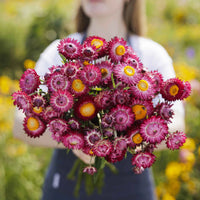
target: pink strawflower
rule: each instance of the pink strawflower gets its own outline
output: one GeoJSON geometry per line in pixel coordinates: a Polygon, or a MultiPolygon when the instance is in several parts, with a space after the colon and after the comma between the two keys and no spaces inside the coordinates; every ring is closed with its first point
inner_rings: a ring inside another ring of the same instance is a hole
{"type": "Polygon", "coordinates": [[[79,76],[82,81],[87,85],[90,86],[94,86],[99,84],[101,80],[101,76],[102,77],[100,69],[97,66],[93,65],[88,65],[86,66],[80,71],[80,75],[79,76]]]}
{"type": "Polygon", "coordinates": [[[87,44],[89,46],[94,46],[96,50],[96,51],[98,54],[98,58],[103,57],[105,55],[107,46],[107,43],[105,39],[101,37],[97,36],[89,36],[89,38],[88,36],[84,42],[84,44],[87,44]]]}
{"type": "Polygon", "coordinates": [[[145,141],[155,144],[156,143],[160,143],[163,139],[164,141],[165,137],[168,133],[168,127],[164,120],[159,117],[153,116],[150,118],[146,119],[143,123],[140,128],[140,132],[145,141]]]}
{"type": "Polygon", "coordinates": [[[111,127],[109,128],[113,127],[113,125],[115,121],[115,119],[113,115],[112,114],[112,113],[108,114],[105,114],[102,119],[101,126],[102,124],[103,128],[108,128],[111,127]]]}
{"type": "Polygon", "coordinates": [[[132,165],[134,165],[139,168],[143,167],[144,168],[148,168],[152,166],[152,165],[155,161],[155,155],[151,153],[147,152],[140,152],[142,153],[138,153],[134,155],[133,154],[132,161],[132,165]]]}
{"type": "Polygon", "coordinates": [[[42,116],[46,123],[48,123],[51,119],[56,118],[57,118],[61,117],[61,113],[56,111],[51,107],[53,106],[47,106],[46,108],[45,106],[44,112],[43,110],[42,116]]]}
{"type": "Polygon", "coordinates": [[[153,79],[154,87],[155,88],[157,93],[161,91],[160,90],[162,86],[163,82],[163,78],[162,74],[157,71],[150,71],[152,72],[148,72],[149,76],[153,79]]]}
{"type": "Polygon", "coordinates": [[[108,84],[111,80],[111,75],[113,71],[113,66],[111,62],[106,61],[102,61],[102,62],[97,64],[96,66],[100,69],[101,73],[101,78],[102,76],[101,81],[101,83],[104,84],[108,84]]]}
{"type": "Polygon", "coordinates": [[[134,69],[141,70],[143,67],[143,65],[139,58],[138,56],[137,58],[137,55],[132,53],[128,53],[124,55],[122,59],[122,61],[124,64],[125,62],[127,66],[128,65],[132,66],[134,69]]]}
{"type": "Polygon", "coordinates": [[[154,110],[153,104],[152,101],[147,100],[135,99],[133,98],[130,103],[129,105],[130,105],[135,116],[135,120],[142,120],[146,118],[146,117],[150,117],[152,114],[154,110]]]}
{"type": "Polygon", "coordinates": [[[97,50],[96,52],[96,47],[94,46],[89,45],[85,43],[84,43],[82,47],[81,56],[82,60],[92,61],[93,60],[97,59],[98,55],[97,50]]]}
{"type": "Polygon", "coordinates": [[[117,105],[116,107],[111,110],[111,112],[113,116],[115,121],[114,125],[115,129],[119,131],[123,131],[125,130],[133,124],[134,120],[134,115],[130,107],[129,107],[122,105],[117,105]]]}
{"type": "Polygon", "coordinates": [[[88,120],[92,119],[96,116],[98,109],[97,111],[97,107],[94,101],[92,96],[83,96],[85,97],[81,98],[75,103],[74,108],[74,115],[78,118],[84,120],[88,120]]]}
{"type": "Polygon", "coordinates": [[[107,157],[106,155],[106,160],[111,163],[115,163],[120,161],[123,160],[124,157],[126,153],[126,149],[121,151],[116,149],[112,150],[112,151],[107,157]]]}
{"type": "Polygon", "coordinates": [[[133,127],[135,128],[131,128],[128,132],[127,141],[127,143],[130,148],[134,148],[138,145],[140,145],[143,141],[143,139],[140,133],[140,129],[137,127],[133,127]]]}
{"type": "Polygon", "coordinates": [[[71,93],[75,95],[76,97],[81,96],[87,93],[88,93],[89,89],[87,85],[83,83],[83,82],[80,78],[76,78],[72,80],[71,83],[71,93]]]}
{"type": "Polygon", "coordinates": [[[109,57],[113,63],[117,63],[121,61],[123,56],[124,56],[127,51],[128,46],[127,45],[126,41],[122,38],[121,39],[117,37],[113,37],[115,38],[112,38],[110,42],[108,44],[108,51],[109,57]]]}
{"type": "Polygon", "coordinates": [[[183,82],[184,81],[182,81],[178,78],[172,78],[170,79],[166,80],[168,81],[163,82],[162,87],[160,92],[161,92],[163,98],[169,101],[173,101],[181,99],[183,95],[185,86],[183,82]]]}
{"type": "Polygon", "coordinates": [[[129,84],[127,85],[132,85],[136,83],[141,77],[142,75],[139,73],[137,68],[133,66],[128,65],[124,63],[122,64],[123,63],[116,65],[113,71],[114,71],[114,75],[120,80],[124,83],[129,84]]]}
{"type": "Polygon", "coordinates": [[[114,105],[120,104],[121,105],[128,105],[131,98],[130,97],[130,93],[126,90],[120,89],[122,90],[118,89],[120,90],[115,90],[113,94],[112,95],[112,101],[114,105]]]}
{"type": "Polygon", "coordinates": [[[74,130],[79,130],[81,125],[80,126],[80,122],[76,119],[74,118],[70,118],[68,121],[68,123],[71,129],[74,130]]]}
{"type": "Polygon", "coordinates": [[[169,134],[169,135],[166,141],[167,147],[172,150],[178,149],[184,144],[186,140],[186,136],[185,133],[184,133],[180,131],[176,131],[176,132],[169,134]]]}
{"type": "Polygon", "coordinates": [[[34,115],[29,115],[31,116],[27,116],[24,118],[24,122],[23,124],[24,130],[29,137],[35,137],[33,138],[41,136],[45,131],[46,129],[46,125],[39,117],[34,115]]]}
{"type": "Polygon", "coordinates": [[[39,76],[34,69],[27,69],[22,76],[19,82],[21,90],[26,93],[29,94],[30,94],[36,91],[40,84],[40,78],[39,76]]]}
{"type": "Polygon", "coordinates": [[[83,169],[83,173],[88,173],[86,174],[92,175],[97,172],[97,169],[95,167],[91,166],[88,166],[83,169]]]}
{"type": "Polygon", "coordinates": [[[80,56],[82,48],[81,44],[77,40],[70,38],[66,38],[61,40],[58,46],[58,52],[68,59],[76,59],[80,56]]]}
{"type": "Polygon", "coordinates": [[[133,168],[133,172],[136,174],[142,174],[144,170],[144,169],[145,168],[141,167],[134,166],[133,168]]]}
{"type": "Polygon", "coordinates": [[[26,93],[22,91],[17,91],[19,92],[14,92],[12,95],[14,102],[12,103],[18,107],[18,108],[23,110],[24,114],[25,112],[26,114],[31,112],[32,110],[32,101],[31,97],[26,94],[26,93]]]}
{"type": "Polygon", "coordinates": [[[113,148],[113,147],[112,143],[108,140],[102,139],[103,140],[99,140],[94,144],[93,149],[92,149],[95,155],[100,157],[104,157],[110,154],[113,148]]]}
{"type": "Polygon", "coordinates": [[[103,91],[101,92],[95,96],[94,101],[99,108],[101,109],[105,109],[109,108],[112,104],[111,95],[111,91],[103,91]]]}
{"type": "Polygon", "coordinates": [[[90,147],[92,147],[95,143],[96,142],[101,139],[101,134],[98,130],[92,129],[94,130],[90,130],[86,131],[86,135],[84,137],[86,144],[87,145],[90,147]]]}
{"type": "Polygon", "coordinates": [[[136,98],[145,99],[145,100],[152,99],[155,95],[156,91],[154,87],[154,84],[152,78],[150,78],[150,77],[146,75],[144,76],[139,80],[138,80],[136,84],[131,87],[131,91],[132,91],[136,98]]]}
{"type": "Polygon", "coordinates": [[[174,112],[172,108],[170,108],[174,105],[173,104],[166,102],[162,102],[164,103],[159,103],[156,107],[155,109],[157,113],[157,115],[161,116],[161,118],[167,122],[168,122],[172,123],[171,119],[173,118],[174,112]]]}
{"type": "Polygon", "coordinates": [[[40,95],[37,94],[32,97],[32,101],[33,107],[39,107],[37,108],[41,107],[45,107],[46,103],[46,101],[44,97],[40,95]]]}
{"type": "Polygon", "coordinates": [[[115,150],[120,152],[126,150],[127,148],[128,141],[126,137],[122,136],[118,137],[116,137],[113,142],[113,146],[115,150]]]}
{"type": "Polygon", "coordinates": [[[55,72],[51,74],[46,83],[47,86],[50,91],[53,92],[60,90],[65,90],[69,89],[70,86],[70,82],[64,74],[59,72],[55,72]]]}
{"type": "Polygon", "coordinates": [[[62,142],[66,148],[71,149],[82,149],[84,145],[84,138],[82,134],[77,132],[70,132],[70,133],[63,136],[62,138],[62,142]]]}
{"type": "Polygon", "coordinates": [[[69,80],[70,80],[75,78],[79,72],[80,71],[79,67],[80,69],[80,64],[81,63],[77,62],[78,63],[72,62],[71,61],[64,64],[64,71],[65,77],[66,75],[69,80]]]}
{"type": "Polygon", "coordinates": [[[114,134],[114,130],[110,128],[105,128],[107,129],[104,129],[103,135],[106,137],[112,137],[114,134]]]}
{"type": "Polygon", "coordinates": [[[184,86],[183,93],[180,99],[182,100],[188,97],[189,96],[190,96],[192,88],[191,90],[191,85],[187,80],[185,83],[184,81],[184,86]]]}
{"type": "Polygon", "coordinates": [[[50,104],[54,109],[54,110],[58,112],[62,112],[62,113],[67,111],[72,108],[73,104],[73,98],[72,94],[67,91],[59,90],[58,91],[53,93],[50,98],[50,104]]]}
{"type": "Polygon", "coordinates": [[[58,134],[62,135],[68,131],[69,129],[69,127],[67,123],[64,119],[60,118],[55,118],[51,120],[48,124],[49,128],[52,133],[60,133],[58,134]]]}

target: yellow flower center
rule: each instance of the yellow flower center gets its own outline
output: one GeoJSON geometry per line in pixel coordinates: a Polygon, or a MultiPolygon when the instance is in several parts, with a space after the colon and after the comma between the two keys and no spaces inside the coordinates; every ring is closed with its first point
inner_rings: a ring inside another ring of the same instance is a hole
{"type": "Polygon", "coordinates": [[[140,80],[138,84],[137,83],[138,88],[142,91],[144,91],[148,90],[148,82],[145,80],[140,80]]]}
{"type": "Polygon", "coordinates": [[[39,122],[36,118],[32,117],[29,117],[27,121],[27,127],[30,131],[34,131],[38,129],[39,127],[39,122]]]}
{"type": "Polygon", "coordinates": [[[43,110],[43,108],[41,107],[37,107],[37,106],[33,108],[33,111],[38,114],[42,112],[43,110]]]}
{"type": "Polygon", "coordinates": [[[179,87],[176,85],[174,85],[170,87],[169,91],[170,95],[175,96],[177,95],[179,91],[179,87]]]}
{"type": "Polygon", "coordinates": [[[95,154],[93,153],[92,149],[90,149],[89,154],[90,156],[91,154],[91,156],[95,154]]]}
{"type": "Polygon", "coordinates": [[[74,79],[76,80],[73,80],[72,85],[73,90],[77,92],[81,92],[85,89],[85,85],[83,84],[82,80],[78,79],[74,79]]]}
{"type": "Polygon", "coordinates": [[[129,76],[133,76],[135,73],[135,69],[134,68],[130,66],[126,66],[124,69],[124,73],[129,76]]]}
{"type": "Polygon", "coordinates": [[[90,61],[85,60],[83,63],[84,66],[88,65],[92,65],[92,64],[88,62],[90,61]]]}
{"type": "Polygon", "coordinates": [[[91,103],[86,103],[81,106],[80,109],[80,114],[85,117],[89,117],[93,115],[95,112],[95,108],[94,104],[90,102],[91,103]]]}
{"type": "Polygon", "coordinates": [[[91,41],[91,45],[94,45],[97,49],[101,47],[102,45],[103,47],[103,41],[99,39],[94,39],[91,41]]]}
{"type": "Polygon", "coordinates": [[[134,105],[132,108],[132,110],[135,115],[135,120],[140,120],[144,118],[145,118],[145,117],[147,113],[147,109],[142,105],[134,105]]]}
{"type": "Polygon", "coordinates": [[[101,73],[103,78],[106,77],[107,73],[108,75],[108,70],[104,68],[101,68],[101,73]]]}
{"type": "Polygon", "coordinates": [[[141,137],[140,133],[136,133],[132,138],[132,141],[136,144],[140,144],[143,140],[142,135],[141,137]]]}
{"type": "Polygon", "coordinates": [[[119,45],[116,49],[117,50],[115,50],[117,55],[120,56],[124,55],[126,50],[125,51],[125,47],[123,45],[119,45]]]}

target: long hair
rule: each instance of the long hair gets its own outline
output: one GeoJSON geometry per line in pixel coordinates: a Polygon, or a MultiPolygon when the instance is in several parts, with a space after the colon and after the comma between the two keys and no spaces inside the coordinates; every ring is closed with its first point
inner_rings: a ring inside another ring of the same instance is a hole
{"type": "MultiPolygon", "coordinates": [[[[129,32],[137,35],[144,36],[146,32],[146,21],[145,4],[145,0],[130,0],[124,4],[124,9],[123,13],[124,21],[129,32]]],[[[86,31],[88,27],[90,22],[90,18],[84,13],[82,6],[80,6],[76,16],[76,31],[78,32],[82,32],[86,31]]]]}

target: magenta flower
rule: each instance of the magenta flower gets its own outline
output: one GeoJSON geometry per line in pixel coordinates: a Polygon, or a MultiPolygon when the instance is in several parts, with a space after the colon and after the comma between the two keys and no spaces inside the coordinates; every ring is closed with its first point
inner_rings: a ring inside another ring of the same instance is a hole
{"type": "Polygon", "coordinates": [[[51,107],[53,106],[49,106],[45,107],[45,108],[42,114],[42,118],[44,119],[46,123],[50,122],[50,120],[54,118],[58,118],[62,116],[61,115],[62,113],[56,111],[51,107]]]}
{"type": "Polygon", "coordinates": [[[77,77],[79,71],[80,71],[79,67],[80,69],[80,64],[78,61],[77,63],[73,62],[69,62],[65,63],[64,67],[64,71],[65,77],[66,75],[69,80],[70,78],[70,80],[75,78],[76,77],[77,77]]]}
{"type": "Polygon", "coordinates": [[[62,113],[67,111],[72,108],[73,104],[73,96],[67,91],[58,90],[57,92],[54,92],[50,98],[50,104],[54,109],[55,111],[60,112],[62,113]]]}
{"type": "Polygon", "coordinates": [[[62,137],[62,142],[66,148],[71,149],[82,149],[84,146],[84,138],[82,134],[77,132],[72,132],[69,134],[67,134],[62,137]]]}
{"type": "Polygon", "coordinates": [[[126,90],[120,89],[122,90],[115,90],[113,94],[112,95],[112,101],[114,105],[118,105],[116,104],[123,105],[128,105],[130,100],[130,93],[126,90]]]}
{"type": "Polygon", "coordinates": [[[133,155],[132,160],[132,165],[134,165],[139,168],[143,167],[144,168],[148,168],[152,166],[152,165],[155,161],[155,155],[151,153],[146,152],[142,152],[140,153],[135,154],[137,155],[133,155]]]}
{"type": "Polygon", "coordinates": [[[122,59],[122,61],[124,64],[125,62],[127,66],[128,65],[132,66],[134,69],[141,70],[143,67],[143,65],[140,60],[137,56],[137,55],[132,53],[128,53],[124,55],[122,59]]]}
{"type": "Polygon", "coordinates": [[[79,76],[82,81],[87,85],[90,86],[94,86],[99,84],[101,80],[101,72],[99,68],[97,66],[93,65],[88,65],[84,67],[83,70],[80,71],[80,75],[79,76]]]}
{"type": "Polygon", "coordinates": [[[134,84],[140,79],[142,75],[138,72],[138,70],[135,66],[131,66],[124,63],[123,64],[119,64],[115,66],[114,71],[114,75],[120,80],[125,83],[129,85],[133,85],[134,84]]]}
{"type": "Polygon", "coordinates": [[[29,137],[35,137],[33,138],[41,136],[45,131],[46,129],[46,125],[38,116],[30,115],[31,116],[27,116],[24,118],[24,122],[23,124],[24,130],[29,137]]]}
{"type": "Polygon", "coordinates": [[[111,92],[109,91],[103,91],[101,92],[95,96],[94,101],[99,108],[101,109],[105,109],[109,108],[112,104],[111,97],[111,92]]]}
{"type": "Polygon", "coordinates": [[[80,126],[80,122],[76,119],[74,118],[70,118],[68,121],[68,123],[71,129],[74,130],[79,130],[81,125],[80,126]]]}
{"type": "Polygon", "coordinates": [[[92,130],[90,130],[86,131],[86,135],[84,137],[86,144],[87,145],[90,147],[92,147],[95,143],[96,142],[100,140],[101,138],[101,133],[98,131],[94,129],[92,130]]]}
{"type": "Polygon", "coordinates": [[[113,71],[113,64],[112,66],[111,62],[106,61],[102,61],[102,62],[97,64],[96,66],[100,69],[101,73],[101,78],[102,76],[101,81],[101,83],[104,84],[108,84],[111,80],[111,75],[113,71]]]}
{"type": "Polygon", "coordinates": [[[169,101],[174,101],[182,98],[184,92],[185,86],[183,82],[184,81],[182,81],[178,78],[173,78],[169,79],[167,81],[163,82],[161,89],[161,93],[163,98],[169,101]]]}
{"type": "Polygon", "coordinates": [[[119,131],[123,131],[125,130],[133,124],[134,120],[134,115],[130,107],[129,107],[122,105],[117,105],[115,109],[114,107],[111,111],[111,112],[113,116],[115,121],[114,125],[115,129],[119,131]]]}
{"type": "Polygon", "coordinates": [[[122,37],[121,39],[116,37],[114,37],[108,44],[108,51],[109,57],[113,63],[117,63],[121,61],[123,56],[126,54],[128,46],[127,46],[126,42],[122,37]]]}
{"type": "Polygon", "coordinates": [[[32,103],[34,107],[39,107],[37,108],[41,107],[45,107],[46,103],[46,101],[43,96],[37,94],[33,96],[32,99],[32,103]]]}
{"type": "Polygon", "coordinates": [[[100,157],[104,157],[110,154],[113,148],[113,147],[112,143],[108,140],[106,140],[102,139],[104,140],[99,140],[94,144],[93,149],[92,149],[95,155],[100,157]]]}
{"type": "Polygon", "coordinates": [[[83,169],[83,173],[88,173],[86,174],[92,175],[97,172],[97,169],[95,167],[91,166],[88,166],[83,169]]]}
{"type": "Polygon", "coordinates": [[[78,41],[71,38],[66,38],[61,40],[58,46],[58,52],[61,54],[67,58],[65,59],[75,59],[79,57],[81,53],[82,47],[80,43],[79,41],[78,43],[78,41]]]}
{"type": "Polygon", "coordinates": [[[19,82],[21,90],[26,93],[29,94],[30,94],[36,91],[40,84],[40,78],[39,76],[34,69],[27,69],[22,76],[19,82]]]}
{"type": "Polygon", "coordinates": [[[94,46],[89,45],[85,43],[84,43],[82,47],[82,51],[81,54],[82,60],[93,61],[91,60],[97,59],[98,55],[97,50],[96,52],[96,47],[94,46]]]}
{"type": "Polygon", "coordinates": [[[48,79],[46,83],[50,91],[53,92],[60,90],[65,90],[69,89],[70,85],[70,81],[68,80],[66,76],[63,75],[63,73],[55,72],[51,74],[48,79]]]}
{"type": "Polygon", "coordinates": [[[61,135],[67,132],[69,129],[67,122],[63,119],[61,118],[55,118],[51,120],[48,124],[49,128],[52,133],[59,133],[59,135],[61,135]]]}
{"type": "Polygon", "coordinates": [[[112,114],[112,113],[108,114],[105,114],[103,118],[102,119],[102,123],[101,123],[104,128],[112,127],[115,121],[115,119],[113,115],[112,114]]]}
{"type": "Polygon", "coordinates": [[[179,98],[182,100],[190,96],[192,88],[191,89],[191,84],[187,81],[185,82],[184,83],[184,87],[182,96],[179,98]]]}
{"type": "Polygon", "coordinates": [[[151,99],[155,96],[156,90],[154,86],[153,79],[146,75],[141,78],[143,79],[138,80],[136,84],[131,87],[131,91],[132,91],[136,98],[145,99],[145,100],[150,99],[151,99]]]}
{"type": "Polygon", "coordinates": [[[186,136],[185,133],[184,133],[180,131],[176,131],[176,132],[169,134],[169,135],[166,142],[168,148],[172,150],[178,149],[184,144],[186,140],[186,136]]]}
{"type": "Polygon", "coordinates": [[[88,120],[92,119],[96,116],[97,112],[97,107],[92,97],[93,96],[86,96],[83,98],[81,98],[75,103],[74,108],[74,115],[78,118],[84,120],[88,120]]]}
{"type": "Polygon", "coordinates": [[[145,168],[141,167],[134,166],[133,168],[133,172],[136,174],[143,174],[141,173],[145,170],[143,169],[145,168]]]}
{"type": "Polygon", "coordinates": [[[22,91],[17,91],[19,92],[14,92],[12,95],[14,102],[12,103],[18,107],[18,108],[23,110],[24,113],[30,113],[32,110],[32,101],[31,97],[26,94],[26,93],[22,91]]]}
{"type": "Polygon", "coordinates": [[[155,144],[156,143],[160,143],[163,139],[164,141],[165,137],[168,133],[168,127],[164,120],[159,117],[153,116],[153,117],[146,119],[143,123],[140,128],[140,132],[145,141],[155,144]]]}
{"type": "Polygon", "coordinates": [[[160,89],[163,83],[163,78],[162,74],[161,74],[157,71],[152,71],[148,73],[151,78],[153,79],[154,87],[156,90],[156,92],[160,92],[160,89]]]}

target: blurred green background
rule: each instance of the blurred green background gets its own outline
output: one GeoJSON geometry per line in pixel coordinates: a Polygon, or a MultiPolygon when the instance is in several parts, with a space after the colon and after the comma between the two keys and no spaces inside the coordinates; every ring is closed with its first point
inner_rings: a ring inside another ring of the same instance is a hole
{"type": "MultiPolygon", "coordinates": [[[[52,151],[51,149],[47,149],[31,147],[13,138],[12,134],[12,130],[14,107],[10,95],[18,89],[18,80],[25,69],[34,67],[36,61],[41,53],[47,45],[57,38],[62,38],[74,31],[74,25],[73,21],[76,11],[76,5],[77,1],[69,0],[60,0],[59,2],[54,0],[45,1],[37,0],[1,0],[0,5],[0,97],[0,200],[35,200],[40,198],[45,171],[50,159],[52,151]]],[[[147,36],[158,42],[164,46],[174,61],[174,66],[178,76],[191,82],[193,89],[191,97],[185,102],[186,116],[186,131],[188,138],[186,143],[180,151],[165,151],[157,152],[157,161],[153,167],[156,185],[156,192],[159,200],[200,200],[200,104],[200,87],[199,83],[200,79],[200,17],[199,13],[200,7],[200,1],[194,0],[170,0],[166,1],[154,0],[146,0],[147,4],[148,28],[148,32],[147,36]]]]}

